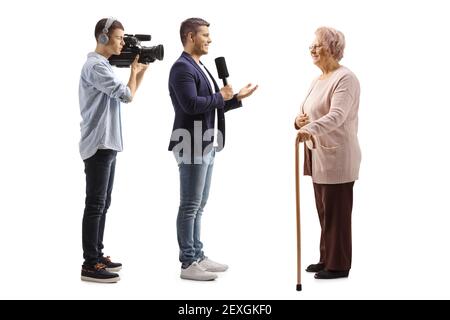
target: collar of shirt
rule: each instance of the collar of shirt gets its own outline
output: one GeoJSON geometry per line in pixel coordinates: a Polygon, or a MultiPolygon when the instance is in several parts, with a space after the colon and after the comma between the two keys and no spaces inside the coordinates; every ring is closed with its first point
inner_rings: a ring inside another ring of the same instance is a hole
{"type": "Polygon", "coordinates": [[[91,52],[89,53],[88,54],[88,58],[95,57],[105,61],[106,62],[110,63],[109,62],[108,59],[102,55],[96,52],[91,52]]]}

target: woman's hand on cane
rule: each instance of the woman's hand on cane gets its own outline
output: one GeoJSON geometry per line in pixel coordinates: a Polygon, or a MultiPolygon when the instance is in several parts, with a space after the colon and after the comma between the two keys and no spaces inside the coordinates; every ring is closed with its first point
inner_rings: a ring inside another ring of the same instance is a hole
{"type": "Polygon", "coordinates": [[[306,141],[311,140],[312,136],[307,130],[301,129],[297,132],[297,137],[300,143],[306,141]]]}

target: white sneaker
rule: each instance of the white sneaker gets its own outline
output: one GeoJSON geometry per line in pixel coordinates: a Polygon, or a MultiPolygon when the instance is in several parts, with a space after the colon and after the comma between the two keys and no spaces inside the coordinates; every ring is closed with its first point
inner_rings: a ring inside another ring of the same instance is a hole
{"type": "Polygon", "coordinates": [[[207,271],[214,272],[223,272],[227,270],[228,269],[228,265],[223,264],[216,262],[212,260],[207,257],[204,258],[204,259],[199,262],[200,267],[201,267],[207,271]]]}
{"type": "Polygon", "coordinates": [[[183,279],[191,280],[204,281],[208,281],[213,280],[217,278],[217,275],[211,272],[206,271],[205,269],[200,266],[197,262],[193,262],[188,268],[184,269],[182,267],[180,277],[183,279]]]}

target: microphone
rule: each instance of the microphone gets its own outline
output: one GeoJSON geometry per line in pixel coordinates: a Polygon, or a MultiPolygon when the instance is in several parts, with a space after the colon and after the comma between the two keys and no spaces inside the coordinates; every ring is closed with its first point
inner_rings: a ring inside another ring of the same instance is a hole
{"type": "Polygon", "coordinates": [[[224,57],[219,57],[215,59],[215,62],[219,78],[222,79],[224,86],[228,85],[227,84],[227,77],[229,77],[229,74],[227,68],[226,62],[224,57]]]}
{"type": "Polygon", "coordinates": [[[151,41],[151,35],[143,34],[135,34],[134,36],[140,41],[151,41]]]}

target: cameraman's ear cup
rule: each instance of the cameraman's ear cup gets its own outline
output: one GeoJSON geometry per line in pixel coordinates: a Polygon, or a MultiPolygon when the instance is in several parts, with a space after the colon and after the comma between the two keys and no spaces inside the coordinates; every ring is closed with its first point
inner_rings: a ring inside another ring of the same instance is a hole
{"type": "Polygon", "coordinates": [[[112,17],[110,17],[105,21],[105,25],[103,29],[101,34],[100,34],[98,39],[99,43],[104,44],[102,45],[107,45],[109,41],[108,33],[110,28],[116,19],[112,17]]]}
{"type": "Polygon", "coordinates": [[[109,38],[107,34],[103,33],[101,34],[100,34],[98,39],[99,43],[103,44],[104,45],[108,44],[109,40],[109,38]]]}

